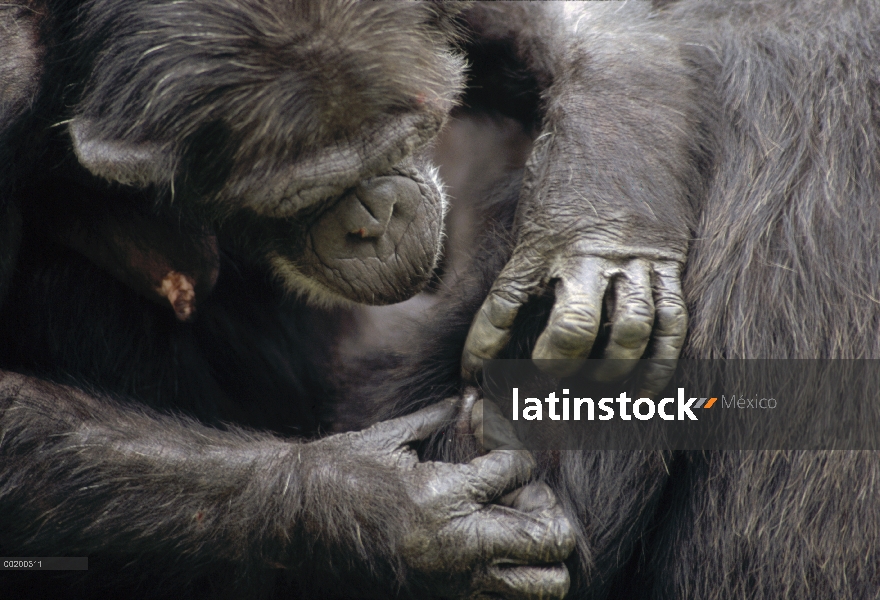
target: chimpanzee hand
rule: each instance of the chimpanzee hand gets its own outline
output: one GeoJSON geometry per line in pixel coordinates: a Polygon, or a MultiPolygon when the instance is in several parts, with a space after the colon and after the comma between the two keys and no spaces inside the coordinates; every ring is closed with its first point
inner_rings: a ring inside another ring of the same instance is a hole
{"type": "Polygon", "coordinates": [[[652,21],[651,4],[559,3],[479,3],[469,21],[485,36],[509,36],[510,29],[496,25],[528,19],[531,27],[514,35],[514,45],[538,81],[546,83],[538,107],[541,129],[526,167],[515,226],[516,247],[472,324],[463,356],[463,375],[473,381],[484,361],[497,355],[509,340],[517,312],[529,298],[554,288],[555,304],[546,327],[533,350],[532,358],[562,358],[560,376],[588,356],[608,359],[595,372],[596,379],[611,379],[629,371],[640,357],[651,359],[640,373],[645,393],[662,389],[683,344],[687,320],[680,279],[705,180],[701,172],[708,157],[699,142],[704,115],[695,111],[695,97],[705,89],[693,75],[692,63],[676,36],[659,34],[648,26],[636,31],[631,23],[652,21]],[[593,347],[598,336],[602,347],[593,347]]]}
{"type": "Polygon", "coordinates": [[[455,408],[455,401],[445,401],[411,415],[380,423],[360,432],[331,436],[314,443],[325,447],[326,455],[354,455],[392,468],[415,507],[403,539],[396,542],[399,554],[416,579],[413,583],[440,595],[477,597],[494,594],[509,598],[562,598],[568,590],[570,576],[562,562],[574,548],[574,534],[568,521],[552,497],[548,500],[541,495],[545,490],[516,491],[506,497],[503,504],[491,504],[506,494],[524,485],[532,476],[535,463],[531,453],[519,450],[498,450],[477,458],[466,464],[422,462],[408,444],[424,438],[452,418],[455,408]]]}
{"type": "MultiPolygon", "coordinates": [[[[658,393],[666,385],[684,341],[688,321],[680,281],[687,245],[687,227],[668,228],[654,221],[650,204],[635,211],[622,200],[619,205],[603,200],[602,193],[590,197],[592,186],[602,187],[596,175],[585,176],[586,166],[574,165],[572,158],[582,155],[577,145],[560,134],[542,137],[530,160],[516,218],[517,243],[512,256],[496,280],[472,324],[463,355],[463,376],[473,381],[485,360],[496,356],[510,339],[517,312],[528,300],[552,285],[555,292],[555,303],[545,329],[540,336],[531,356],[536,359],[587,359],[600,330],[604,300],[607,311],[608,340],[600,356],[606,360],[593,374],[599,380],[611,380],[627,374],[641,357],[652,359],[642,372],[641,387],[646,394],[658,393]]],[[[556,362],[557,375],[567,375],[579,364],[574,360],[556,362]]]]}

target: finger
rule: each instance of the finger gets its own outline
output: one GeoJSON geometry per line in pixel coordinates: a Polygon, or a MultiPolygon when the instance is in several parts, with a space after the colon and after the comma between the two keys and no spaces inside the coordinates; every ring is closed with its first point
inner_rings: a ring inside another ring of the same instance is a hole
{"type": "Polygon", "coordinates": [[[550,564],[564,561],[575,547],[575,534],[570,522],[560,508],[532,513],[519,511],[496,505],[490,505],[464,519],[460,526],[466,527],[478,544],[476,551],[479,558],[497,565],[525,565],[550,564]]]}
{"type": "Polygon", "coordinates": [[[500,410],[494,402],[481,399],[474,404],[470,422],[471,430],[484,451],[488,451],[500,449],[521,450],[525,448],[518,438],[511,422],[503,416],[500,410]]]}
{"type": "Polygon", "coordinates": [[[376,424],[364,432],[365,435],[386,440],[393,445],[400,446],[416,441],[424,439],[441,427],[448,424],[454,419],[458,398],[449,398],[418,411],[412,414],[376,424]]]}
{"type": "Polygon", "coordinates": [[[576,543],[575,532],[555,494],[548,484],[542,482],[532,482],[507,494],[498,500],[499,505],[506,506],[523,513],[528,513],[541,519],[548,524],[552,523],[551,538],[547,543],[551,544],[552,548],[546,558],[546,562],[551,562],[555,559],[564,560],[574,548],[576,543]]]}
{"type": "Polygon", "coordinates": [[[523,512],[556,511],[559,505],[556,495],[546,483],[542,482],[532,482],[509,493],[498,500],[498,504],[509,507],[523,512]]]}
{"type": "Polygon", "coordinates": [[[538,290],[541,280],[537,266],[539,262],[533,257],[522,254],[515,254],[502,271],[473,321],[469,331],[462,357],[462,376],[467,381],[475,382],[482,369],[483,361],[494,357],[504,348],[511,336],[511,329],[520,307],[538,290]]]}
{"type": "Polygon", "coordinates": [[[494,450],[483,456],[477,458],[468,463],[468,481],[473,495],[476,501],[482,503],[487,503],[524,484],[532,478],[536,466],[536,462],[531,452],[520,450],[494,450]]]}
{"type": "Polygon", "coordinates": [[[603,355],[604,359],[594,373],[596,381],[610,381],[620,379],[629,373],[636,365],[638,360],[644,353],[650,340],[655,316],[655,312],[651,281],[651,265],[645,260],[634,260],[629,262],[626,269],[614,280],[615,297],[610,324],[610,333],[608,342],[603,355]]]}
{"type": "MultiPolygon", "coordinates": [[[[579,261],[575,269],[563,275],[556,287],[556,298],[547,326],[538,339],[532,357],[537,360],[548,359],[587,359],[599,330],[603,297],[609,281],[603,270],[604,260],[590,258],[579,261]]],[[[574,362],[559,363],[558,368],[565,371],[577,368],[578,363],[574,362]]],[[[553,369],[558,365],[550,364],[539,364],[542,370],[553,369]]],[[[556,375],[566,375],[571,373],[566,372],[552,373],[556,375]]]]}
{"type": "Polygon", "coordinates": [[[659,394],[666,386],[674,373],[678,358],[684,343],[687,332],[687,311],[682,292],[680,280],[680,266],[676,264],[662,265],[655,270],[655,320],[652,343],[649,353],[649,359],[643,370],[640,386],[643,391],[640,396],[653,397],[659,394]]]}
{"type": "MultiPolygon", "coordinates": [[[[465,436],[474,434],[473,422],[474,418],[474,410],[479,402],[479,391],[474,386],[466,386],[462,392],[461,398],[458,405],[458,411],[456,423],[456,433],[460,435],[465,436]]],[[[482,407],[478,410],[482,411],[482,407]]]]}
{"type": "Polygon", "coordinates": [[[496,599],[500,597],[511,600],[548,600],[565,598],[570,586],[570,576],[568,570],[564,564],[540,566],[490,566],[485,572],[475,576],[472,585],[478,592],[470,598],[483,599],[496,599]]]}

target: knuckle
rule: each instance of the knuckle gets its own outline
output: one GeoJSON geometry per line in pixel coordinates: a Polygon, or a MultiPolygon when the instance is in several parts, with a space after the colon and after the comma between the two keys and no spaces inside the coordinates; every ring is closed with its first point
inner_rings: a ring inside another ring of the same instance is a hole
{"type": "Polygon", "coordinates": [[[499,306],[507,306],[509,309],[525,302],[528,298],[531,287],[526,282],[518,281],[503,281],[499,280],[493,288],[490,295],[491,299],[500,303],[499,306]]]}
{"type": "Polygon", "coordinates": [[[634,288],[629,288],[627,294],[618,295],[617,299],[615,303],[618,312],[635,317],[652,318],[654,311],[654,303],[651,297],[650,286],[639,286],[634,288]]]}
{"type": "Polygon", "coordinates": [[[579,349],[594,338],[598,329],[598,319],[593,311],[585,310],[574,310],[570,309],[549,324],[548,329],[548,335],[549,341],[552,346],[561,350],[569,350],[574,351],[579,349]]]}
{"type": "Polygon", "coordinates": [[[641,315],[629,315],[625,318],[612,324],[611,335],[613,341],[627,349],[633,349],[640,346],[648,340],[652,331],[652,322],[641,315]]]}
{"type": "Polygon", "coordinates": [[[556,519],[551,533],[552,543],[552,547],[550,551],[550,560],[563,560],[569,556],[574,549],[576,544],[576,536],[574,528],[568,518],[563,516],[556,519]]]}
{"type": "Polygon", "coordinates": [[[489,323],[495,327],[500,328],[506,328],[511,326],[515,317],[518,308],[522,303],[514,296],[510,294],[505,290],[498,290],[491,295],[484,304],[481,312],[489,323]]]}
{"type": "Polygon", "coordinates": [[[521,450],[510,450],[509,452],[515,453],[519,460],[524,473],[530,477],[531,475],[537,467],[537,462],[532,452],[521,450]]]}
{"type": "Polygon", "coordinates": [[[683,302],[678,301],[668,301],[658,304],[656,308],[656,314],[659,322],[665,330],[682,330],[686,328],[688,319],[687,310],[683,302]]]}
{"type": "Polygon", "coordinates": [[[496,454],[498,458],[497,464],[503,465],[503,472],[513,475],[518,474],[530,475],[537,465],[534,455],[530,452],[522,450],[515,450],[503,449],[494,451],[489,454],[496,454]]]}
{"type": "Polygon", "coordinates": [[[681,257],[681,261],[662,261],[654,264],[654,272],[658,275],[670,281],[673,285],[678,286],[686,257],[681,257]]]}
{"type": "Polygon", "coordinates": [[[469,377],[478,372],[482,369],[484,359],[480,357],[476,354],[476,350],[473,346],[472,342],[469,340],[462,356],[462,372],[469,377]]]}
{"type": "Polygon", "coordinates": [[[471,336],[462,365],[463,371],[474,372],[482,370],[483,365],[483,361],[492,359],[503,347],[509,338],[509,334],[507,330],[500,329],[488,324],[488,326],[472,332],[471,336]]]}
{"type": "Polygon", "coordinates": [[[494,483],[501,480],[518,481],[524,481],[530,478],[536,466],[535,460],[530,452],[518,450],[494,450],[483,456],[478,465],[462,465],[474,493],[493,487],[498,487],[494,483]]]}
{"type": "Polygon", "coordinates": [[[667,288],[660,288],[658,291],[658,297],[656,301],[656,305],[671,308],[679,308],[683,310],[685,309],[685,302],[682,294],[676,290],[670,290],[667,288]]]}
{"type": "Polygon", "coordinates": [[[549,330],[548,339],[552,348],[567,354],[577,353],[582,348],[586,345],[591,337],[589,330],[576,330],[564,327],[557,323],[549,330]]]}
{"type": "Polygon", "coordinates": [[[503,453],[500,458],[499,463],[499,467],[500,473],[510,478],[523,483],[531,478],[537,466],[536,460],[531,452],[524,450],[495,450],[496,453],[503,453]]]}

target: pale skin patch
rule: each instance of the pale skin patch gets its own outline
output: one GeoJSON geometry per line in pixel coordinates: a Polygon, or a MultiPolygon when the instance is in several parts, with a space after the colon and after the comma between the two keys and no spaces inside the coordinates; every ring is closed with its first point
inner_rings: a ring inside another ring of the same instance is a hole
{"type": "Polygon", "coordinates": [[[198,304],[209,295],[217,279],[219,271],[219,250],[216,239],[210,232],[184,232],[157,220],[144,216],[119,214],[105,215],[87,225],[75,217],[46,225],[49,232],[65,245],[86,257],[97,266],[143,296],[161,305],[170,307],[179,321],[188,322],[195,316],[198,304]]]}
{"type": "Polygon", "coordinates": [[[167,298],[173,309],[178,320],[185,322],[192,316],[195,310],[195,304],[196,294],[194,281],[189,277],[176,271],[169,271],[162,280],[156,291],[161,296],[167,298]]]}

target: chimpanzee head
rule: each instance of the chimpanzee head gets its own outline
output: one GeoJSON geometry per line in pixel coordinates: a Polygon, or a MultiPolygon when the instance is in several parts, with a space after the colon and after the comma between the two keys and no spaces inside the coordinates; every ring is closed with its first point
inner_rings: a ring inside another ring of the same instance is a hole
{"type": "Polygon", "coordinates": [[[83,12],[84,32],[78,42],[88,62],[69,127],[77,159],[90,173],[124,186],[160,190],[169,209],[196,213],[216,230],[221,243],[270,270],[286,289],[326,302],[336,298],[375,304],[395,302],[411,296],[429,279],[440,251],[445,200],[432,166],[419,155],[441,127],[462,86],[462,61],[451,48],[454,35],[449,21],[455,9],[433,2],[365,2],[354,0],[212,0],[128,2],[93,0],[83,12]]]}

